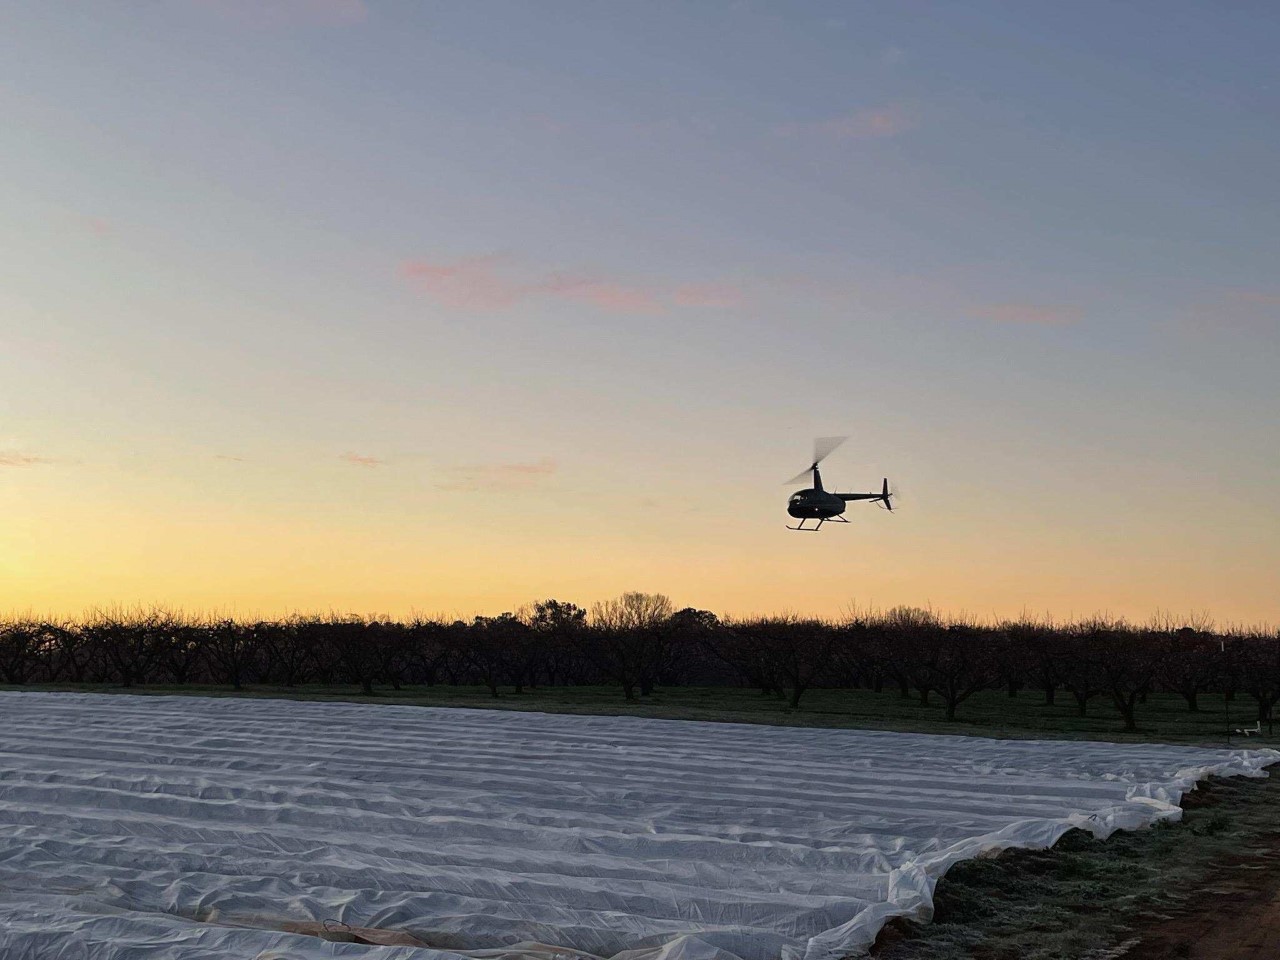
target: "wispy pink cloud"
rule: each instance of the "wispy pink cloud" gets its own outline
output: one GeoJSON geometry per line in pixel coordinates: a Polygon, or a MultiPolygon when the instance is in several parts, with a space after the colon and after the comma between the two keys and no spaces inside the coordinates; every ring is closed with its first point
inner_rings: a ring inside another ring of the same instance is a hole
{"type": "Polygon", "coordinates": [[[530,115],[529,120],[542,131],[551,134],[563,134],[568,128],[568,124],[562,120],[556,118],[545,114],[530,115]]]}
{"type": "Polygon", "coordinates": [[[101,237],[106,236],[113,232],[113,224],[105,218],[95,216],[83,217],[82,223],[87,230],[95,236],[101,237]]]}
{"type": "Polygon", "coordinates": [[[877,107],[860,109],[848,114],[815,121],[787,123],[773,128],[776,134],[783,137],[806,136],[816,136],[838,141],[848,141],[882,139],[897,136],[915,127],[916,122],[908,109],[901,104],[890,104],[877,107]]]}
{"type": "Polygon", "coordinates": [[[1225,328],[1260,331],[1266,329],[1276,329],[1280,324],[1280,293],[1266,290],[1250,289],[1226,290],[1215,298],[1192,306],[1188,311],[1187,320],[1192,326],[1204,329],[1225,328]]]}
{"type": "Polygon", "coordinates": [[[369,16],[369,9],[364,0],[192,0],[197,6],[244,26],[256,28],[270,28],[287,26],[310,25],[337,26],[363,22],[369,16]]]}
{"type": "Polygon", "coordinates": [[[353,452],[347,452],[340,455],[339,459],[353,465],[369,468],[383,465],[385,461],[376,457],[357,454],[353,452]]]}
{"type": "Polygon", "coordinates": [[[617,313],[660,313],[665,309],[652,291],[634,286],[628,286],[606,279],[558,274],[550,277],[533,287],[531,292],[545,294],[556,298],[587,303],[607,311],[617,313]]]}
{"type": "Polygon", "coordinates": [[[221,454],[215,454],[214,459],[225,461],[238,462],[247,462],[246,458],[236,456],[221,454]]]}
{"type": "Polygon", "coordinates": [[[627,314],[652,314],[664,312],[669,306],[708,307],[722,308],[740,306],[746,300],[740,290],[724,284],[683,284],[672,289],[664,284],[627,282],[615,278],[585,273],[553,272],[541,275],[525,268],[523,277],[516,278],[521,266],[512,256],[485,255],[446,260],[415,259],[403,262],[399,268],[399,275],[441,305],[453,309],[472,311],[501,311],[531,299],[550,299],[585,304],[610,313],[627,314]]]}
{"type": "Polygon", "coordinates": [[[528,488],[557,472],[558,466],[554,459],[545,457],[533,462],[510,462],[474,465],[454,468],[448,472],[448,477],[436,485],[439,489],[468,492],[487,490],[512,490],[528,488]]]}
{"type": "Polygon", "coordinates": [[[672,302],[680,306],[719,308],[736,308],[745,305],[745,296],[741,290],[732,286],[721,284],[685,284],[676,288],[672,296],[672,302]]]}
{"type": "Polygon", "coordinates": [[[9,451],[0,451],[0,467],[27,467],[36,465],[53,463],[52,459],[9,451]]]}
{"type": "Polygon", "coordinates": [[[505,258],[493,255],[460,258],[451,262],[420,260],[405,261],[400,268],[400,275],[413,283],[443,306],[466,310],[488,311],[508,308],[528,296],[529,288],[498,274],[497,269],[505,258]]]}
{"type": "Polygon", "coordinates": [[[1076,307],[1064,305],[1036,304],[1021,302],[1003,303],[984,305],[972,308],[968,312],[970,316],[1002,323],[1030,325],[1066,325],[1079,321],[1083,313],[1076,307]]]}
{"type": "Polygon", "coordinates": [[[1254,290],[1238,290],[1228,293],[1228,299],[1240,303],[1264,307],[1280,307],[1280,293],[1265,292],[1254,290]]]}

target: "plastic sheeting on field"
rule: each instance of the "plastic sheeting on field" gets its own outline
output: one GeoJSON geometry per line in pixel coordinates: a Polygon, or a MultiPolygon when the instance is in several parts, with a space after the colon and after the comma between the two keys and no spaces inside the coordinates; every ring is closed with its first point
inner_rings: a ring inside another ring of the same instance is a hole
{"type": "Polygon", "coordinates": [[[1280,753],[1088,742],[1027,741],[492,711],[211,698],[0,693],[0,955],[10,960],[305,960],[341,957],[411,960],[616,957],[620,960],[829,960],[864,948],[891,915],[928,916],[934,882],[953,862],[1009,847],[1045,847],[1074,826],[1102,835],[1180,816],[1177,800],[1207,774],[1259,775],[1280,753]],[[336,943],[285,931],[286,924],[325,921],[409,932],[429,948],[336,943]]]}

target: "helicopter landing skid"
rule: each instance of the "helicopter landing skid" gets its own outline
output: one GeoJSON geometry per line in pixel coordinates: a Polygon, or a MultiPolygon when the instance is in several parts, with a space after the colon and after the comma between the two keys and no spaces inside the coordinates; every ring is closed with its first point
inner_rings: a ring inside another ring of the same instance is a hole
{"type": "Polygon", "coordinates": [[[804,527],[805,521],[811,518],[802,518],[797,526],[789,526],[785,527],[790,530],[802,532],[818,532],[824,522],[834,522],[847,523],[851,522],[846,518],[839,515],[834,517],[824,518],[818,519],[815,527],[811,528],[804,527]]]}

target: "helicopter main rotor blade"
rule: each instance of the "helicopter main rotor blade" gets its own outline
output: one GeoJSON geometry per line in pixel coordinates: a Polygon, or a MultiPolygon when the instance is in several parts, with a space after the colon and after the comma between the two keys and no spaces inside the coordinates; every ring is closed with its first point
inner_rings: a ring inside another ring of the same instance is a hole
{"type": "Polygon", "coordinates": [[[847,436],[817,437],[814,442],[814,449],[813,462],[794,477],[784,482],[785,485],[793,484],[809,478],[810,474],[823,460],[848,439],[847,436]]]}
{"type": "Polygon", "coordinates": [[[816,438],[814,442],[814,451],[813,462],[815,466],[820,463],[836,449],[848,439],[848,436],[832,436],[816,438]]]}

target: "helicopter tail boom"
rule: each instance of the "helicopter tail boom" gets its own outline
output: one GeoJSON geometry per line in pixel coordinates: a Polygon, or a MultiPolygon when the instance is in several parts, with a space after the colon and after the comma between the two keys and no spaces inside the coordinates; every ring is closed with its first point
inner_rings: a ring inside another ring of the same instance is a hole
{"type": "Polygon", "coordinates": [[[847,502],[854,501],[870,501],[883,503],[886,509],[892,512],[892,493],[889,488],[887,478],[884,478],[881,493],[840,493],[834,494],[847,502]]]}

